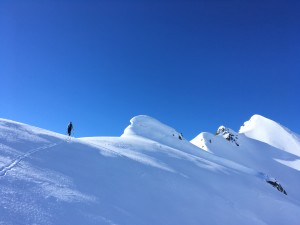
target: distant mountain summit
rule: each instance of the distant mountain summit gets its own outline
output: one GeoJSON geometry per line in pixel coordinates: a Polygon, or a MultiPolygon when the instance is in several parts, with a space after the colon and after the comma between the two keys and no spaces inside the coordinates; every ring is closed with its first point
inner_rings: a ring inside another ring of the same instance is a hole
{"type": "Polygon", "coordinates": [[[300,156],[300,139],[299,135],[298,135],[282,125],[270,119],[264,117],[260,115],[253,115],[250,120],[245,122],[243,126],[240,128],[239,133],[243,134],[248,137],[268,144],[272,146],[290,153],[295,155],[300,156]]]}
{"type": "Polygon", "coordinates": [[[216,135],[220,135],[224,137],[226,140],[236,144],[238,146],[239,146],[238,141],[238,134],[236,132],[229,128],[223,127],[225,126],[220,126],[217,131],[216,134],[216,135]]]}
{"type": "Polygon", "coordinates": [[[224,143],[222,145],[227,144],[226,142],[230,143],[230,147],[235,146],[239,146],[239,141],[238,143],[239,135],[239,134],[233,130],[222,125],[217,130],[215,134],[207,133],[209,132],[203,132],[190,141],[193,144],[204,150],[210,151],[211,147],[211,146],[216,144],[216,140],[218,142],[224,143]]]}
{"type": "MultiPolygon", "coordinates": [[[[272,120],[257,114],[251,117],[250,120],[246,121],[241,127],[238,133],[231,129],[224,126],[220,126],[216,131],[215,136],[219,136],[236,145],[239,146],[240,144],[239,138],[242,136],[262,142],[281,150],[295,155],[300,157],[300,136],[290,130],[284,126],[272,120]]],[[[190,142],[205,150],[211,151],[209,146],[213,141],[215,139],[214,135],[210,134],[206,132],[201,133],[190,142]]]]}

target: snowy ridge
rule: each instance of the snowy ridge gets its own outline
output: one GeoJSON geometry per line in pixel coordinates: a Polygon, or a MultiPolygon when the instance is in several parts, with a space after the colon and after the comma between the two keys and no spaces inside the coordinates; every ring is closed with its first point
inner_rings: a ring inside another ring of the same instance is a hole
{"type": "Polygon", "coordinates": [[[236,146],[221,135],[216,136],[208,133],[203,133],[199,136],[208,151],[204,151],[195,145],[186,140],[175,129],[147,116],[138,116],[133,118],[121,137],[91,137],[67,140],[66,136],[23,124],[0,119],[0,195],[0,224],[102,224],[145,225],[151,224],[164,225],[168,224],[177,225],[187,224],[192,225],[205,224],[209,225],[222,224],[238,225],[269,224],[284,224],[297,225],[300,211],[300,199],[298,193],[299,179],[299,170],[285,165],[277,160],[298,160],[297,156],[282,151],[269,145],[249,138],[242,134],[238,134],[240,146],[236,146]],[[287,195],[280,193],[281,189],[287,190],[287,195]]]}
{"type": "Polygon", "coordinates": [[[213,138],[214,140],[214,135],[210,133],[206,132],[202,132],[193,139],[190,142],[196,146],[204,150],[209,151],[209,148],[206,146],[209,145],[212,141],[213,138]]]}
{"type": "Polygon", "coordinates": [[[169,145],[173,146],[174,142],[179,143],[183,140],[182,134],[176,131],[175,129],[164,124],[155,119],[145,115],[140,115],[142,116],[137,116],[133,118],[130,120],[131,124],[125,129],[123,134],[121,137],[139,136],[142,137],[168,145],[169,145]]]}
{"type": "MultiPolygon", "coordinates": [[[[300,185],[300,182],[294,178],[299,176],[300,166],[300,157],[287,151],[283,151],[264,142],[250,138],[244,133],[237,133],[230,129],[221,126],[216,134],[216,135],[208,133],[202,133],[192,140],[191,143],[207,151],[226,159],[234,161],[253,169],[257,171],[263,171],[268,174],[271,173],[273,177],[276,177],[281,183],[289,184],[294,187],[300,185]],[[233,145],[227,137],[228,133],[232,134],[232,136],[237,138],[239,146],[233,145]]],[[[259,122],[255,127],[251,127],[251,131],[257,135],[256,129],[261,130],[267,130],[267,128],[259,128],[265,124],[259,122]]],[[[269,141],[273,143],[278,137],[279,133],[273,131],[269,136],[269,141]]],[[[282,140],[285,145],[286,149],[293,149],[286,140],[282,140]]],[[[256,115],[251,118],[259,118],[264,121],[268,121],[269,120],[261,116],[256,115]]],[[[295,188],[290,190],[296,197],[297,193],[295,188]]],[[[244,124],[249,128],[249,122],[244,124]]],[[[273,126],[275,122],[270,120],[273,126]]],[[[279,124],[277,128],[282,128],[279,124]]],[[[293,137],[295,134],[291,132],[293,137]]]]}
{"type": "Polygon", "coordinates": [[[300,157],[300,137],[285,127],[276,122],[259,115],[253,115],[249,121],[245,122],[243,126],[241,127],[239,132],[245,135],[250,138],[258,140],[266,143],[272,146],[288,152],[296,155],[300,157]]]}

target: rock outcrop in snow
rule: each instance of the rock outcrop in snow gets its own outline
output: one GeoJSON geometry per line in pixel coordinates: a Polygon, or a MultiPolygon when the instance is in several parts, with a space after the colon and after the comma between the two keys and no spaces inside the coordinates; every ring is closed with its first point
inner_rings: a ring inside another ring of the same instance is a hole
{"type": "Polygon", "coordinates": [[[217,135],[224,137],[226,140],[230,142],[236,144],[234,145],[239,146],[238,141],[238,134],[231,129],[229,128],[223,127],[225,126],[220,126],[217,131],[216,134],[217,135]]]}
{"type": "Polygon", "coordinates": [[[279,191],[285,194],[286,196],[287,194],[287,193],[278,181],[274,180],[266,180],[268,181],[266,182],[270,184],[279,191]]]}
{"type": "MultiPolygon", "coordinates": [[[[242,164],[259,171],[265,171],[272,172],[272,174],[275,178],[270,179],[267,175],[266,181],[278,190],[285,194],[288,192],[282,187],[287,184],[296,183],[291,174],[297,175],[300,170],[300,158],[294,150],[300,148],[300,142],[297,141],[299,136],[281,125],[273,121],[258,115],[255,115],[242,126],[239,134],[230,129],[223,126],[220,127],[216,133],[215,137],[209,133],[202,133],[192,140],[191,142],[199,147],[222,157],[242,164]]],[[[296,194],[295,188],[288,191],[296,194]]]]}

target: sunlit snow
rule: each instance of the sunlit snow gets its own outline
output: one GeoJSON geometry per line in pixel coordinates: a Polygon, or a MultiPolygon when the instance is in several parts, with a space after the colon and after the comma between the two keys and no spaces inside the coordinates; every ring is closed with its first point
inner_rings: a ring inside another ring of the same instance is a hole
{"type": "Polygon", "coordinates": [[[239,146],[224,135],[216,135],[203,132],[190,143],[175,129],[149,116],[138,116],[133,118],[121,137],[102,137],[68,138],[64,135],[5,119],[0,119],[0,224],[67,224],[170,225],[229,224],[234,225],[273,224],[284,224],[295,225],[299,224],[300,200],[298,189],[300,183],[299,156],[290,149],[299,143],[289,145],[290,135],[297,135],[290,132],[284,133],[283,144],[284,150],[275,145],[278,133],[269,133],[267,144],[257,138],[259,132],[267,128],[261,128],[258,123],[246,130],[234,134],[238,140],[239,146]],[[267,182],[279,182],[288,194],[286,195],[279,191],[267,182]]]}

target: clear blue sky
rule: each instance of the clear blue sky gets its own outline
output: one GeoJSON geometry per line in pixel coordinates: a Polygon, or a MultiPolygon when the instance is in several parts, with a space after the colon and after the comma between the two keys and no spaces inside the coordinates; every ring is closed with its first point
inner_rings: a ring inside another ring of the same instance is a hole
{"type": "Polygon", "coordinates": [[[143,114],[151,116],[181,131],[188,140],[203,131],[215,132],[219,125],[224,125],[236,130],[254,114],[260,114],[279,122],[300,134],[300,0],[199,0],[195,1],[183,0],[136,1],[94,0],[0,0],[0,117],[19,121],[58,132],[64,133],[68,122],[72,119],[76,130],[75,136],[120,136],[133,116],[143,114]]]}

